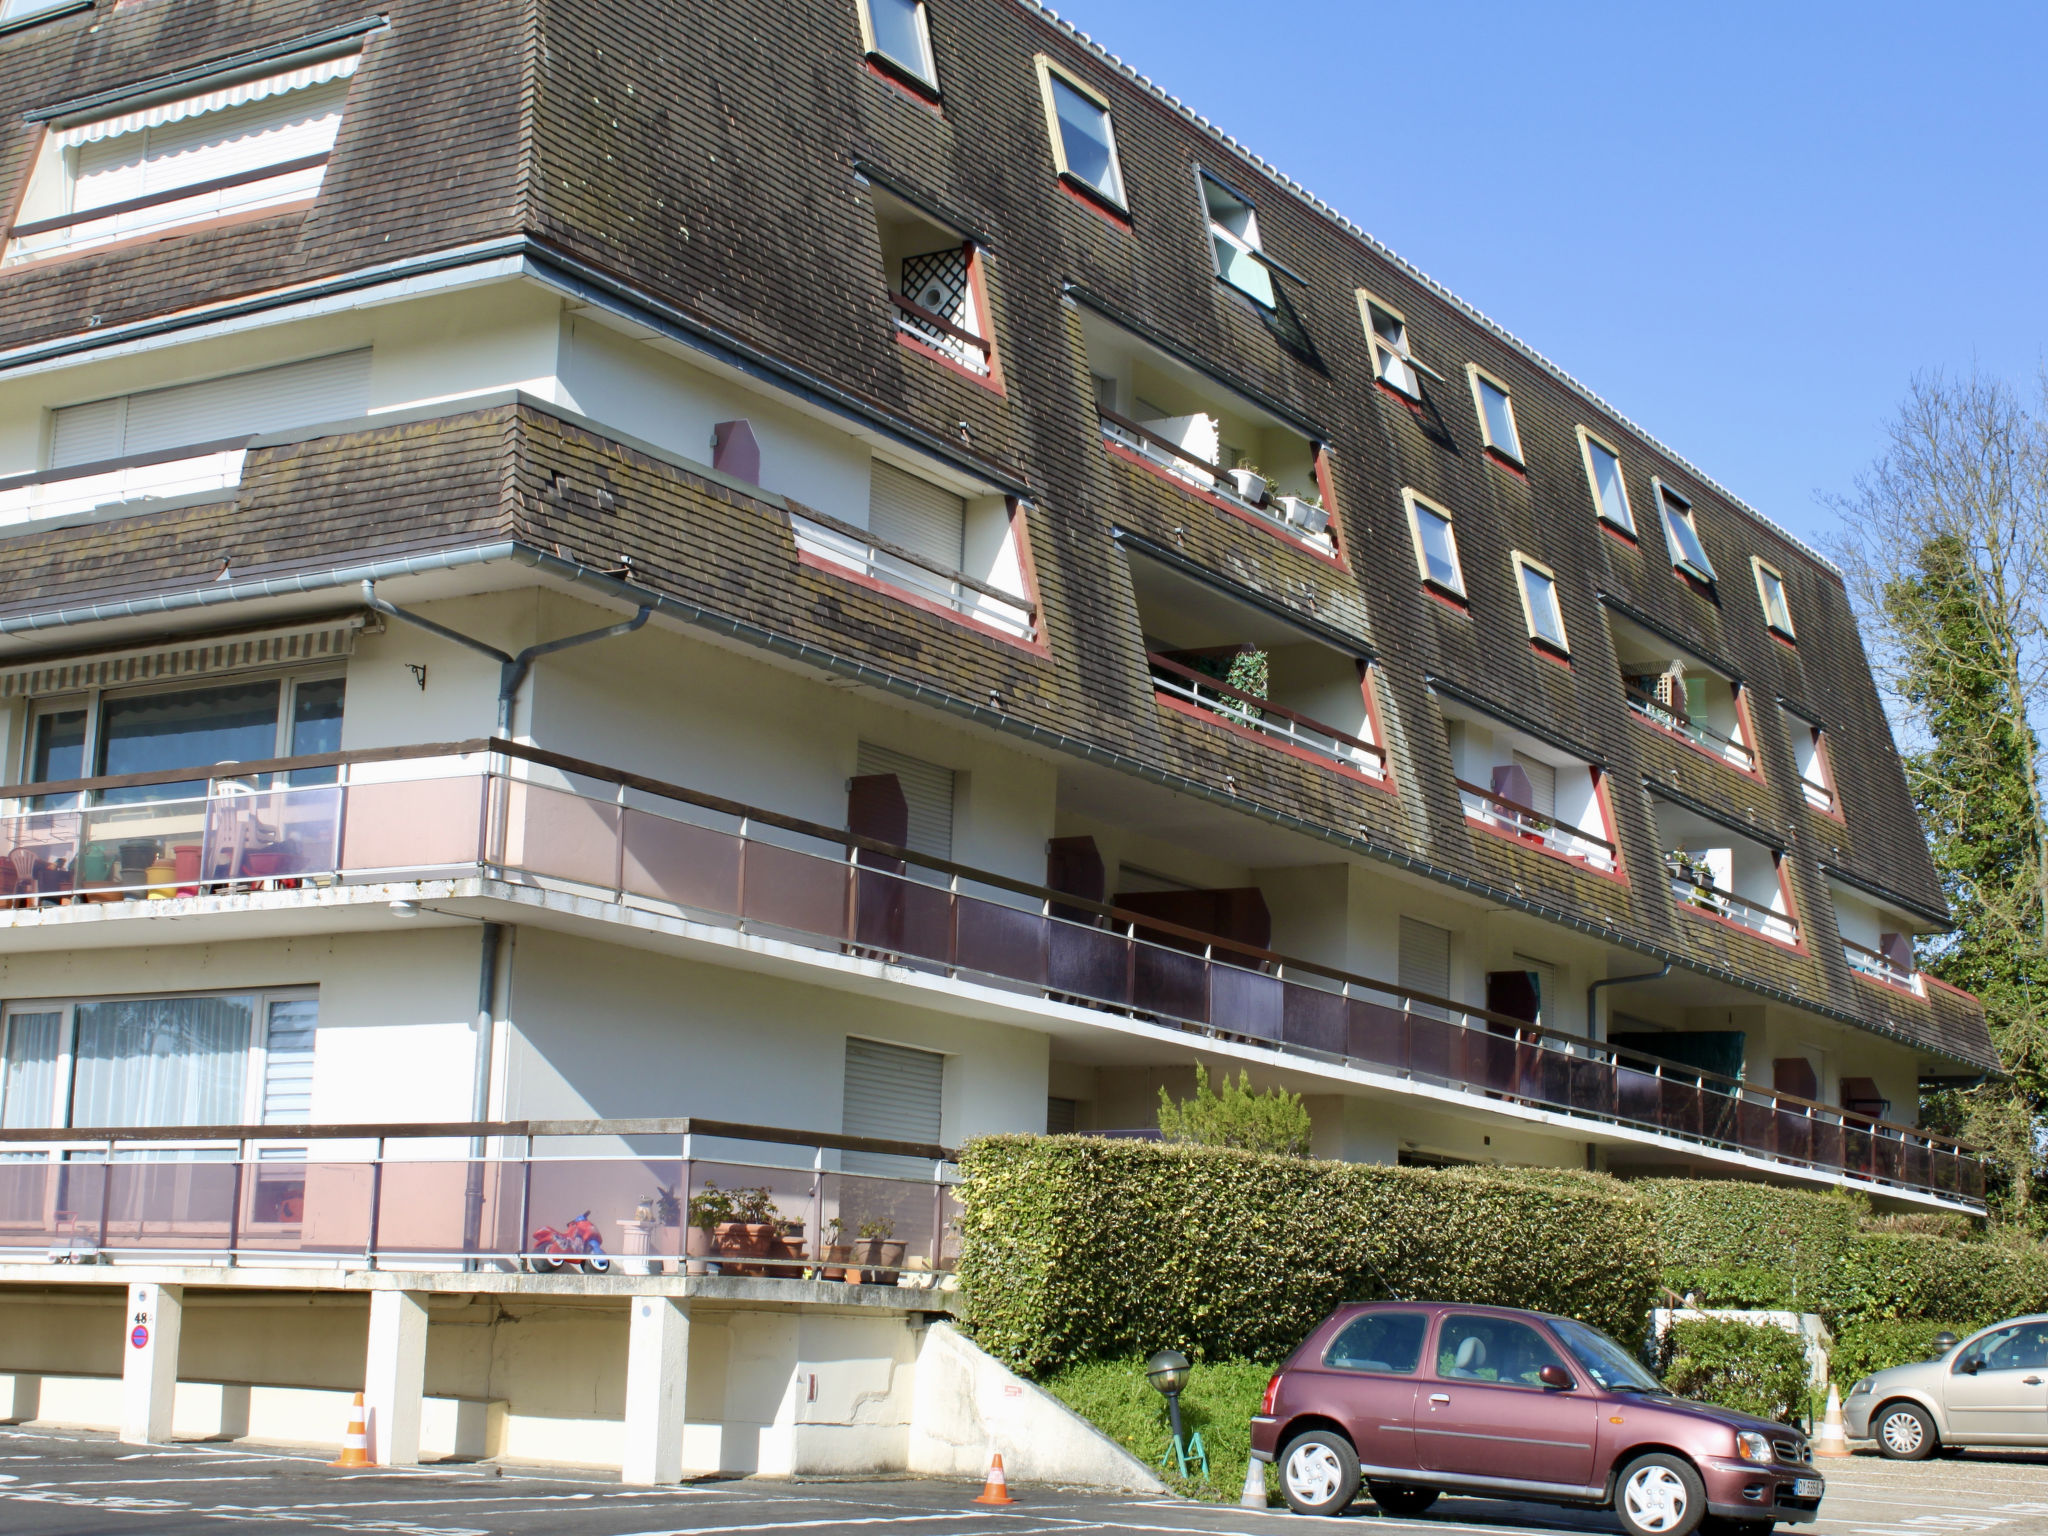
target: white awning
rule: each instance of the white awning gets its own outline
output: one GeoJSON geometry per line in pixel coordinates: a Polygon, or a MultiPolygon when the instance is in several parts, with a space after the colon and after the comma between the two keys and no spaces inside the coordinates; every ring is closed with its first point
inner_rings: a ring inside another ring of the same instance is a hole
{"type": "Polygon", "coordinates": [[[0,699],[45,696],[290,664],[307,665],[344,660],[350,655],[366,619],[359,615],[315,625],[205,638],[77,658],[41,661],[0,670],[0,699]]]}
{"type": "Polygon", "coordinates": [[[360,65],[360,52],[324,60],[275,75],[240,82],[197,95],[164,102],[129,113],[52,131],[52,138],[59,147],[68,148],[236,106],[352,76],[360,65]]]}

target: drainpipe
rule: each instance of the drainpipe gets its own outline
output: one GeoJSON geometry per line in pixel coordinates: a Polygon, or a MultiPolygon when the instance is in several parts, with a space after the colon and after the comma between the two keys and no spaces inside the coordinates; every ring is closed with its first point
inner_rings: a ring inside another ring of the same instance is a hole
{"type": "Polygon", "coordinates": [[[423,616],[399,608],[376,595],[374,579],[362,581],[363,600],[370,608],[425,630],[444,639],[497,661],[500,665],[497,726],[498,735],[509,738],[517,692],[537,659],[563,650],[630,633],[645,625],[651,615],[652,606],[641,605],[632,619],[601,628],[530,646],[513,655],[423,616]]]}
{"type": "MultiPolygon", "coordinates": [[[[495,1014],[497,1010],[497,967],[504,925],[487,920],[482,928],[471,1109],[471,1122],[480,1124],[488,1120],[495,1014]]],[[[465,1220],[465,1250],[472,1254],[480,1247],[483,1201],[483,1159],[487,1153],[486,1138],[480,1134],[471,1138],[469,1167],[466,1179],[465,1220]]],[[[465,1270],[474,1269],[478,1261],[472,1257],[465,1260],[465,1270]]],[[[519,1233],[522,1248],[526,1234],[519,1233]]]]}
{"type": "Polygon", "coordinates": [[[1671,962],[1667,961],[1658,971],[1599,979],[1589,985],[1586,998],[1588,1039],[1601,1038],[1596,1032],[1596,997],[1600,989],[1611,986],[1657,980],[1669,974],[1672,968],[1671,962]]]}

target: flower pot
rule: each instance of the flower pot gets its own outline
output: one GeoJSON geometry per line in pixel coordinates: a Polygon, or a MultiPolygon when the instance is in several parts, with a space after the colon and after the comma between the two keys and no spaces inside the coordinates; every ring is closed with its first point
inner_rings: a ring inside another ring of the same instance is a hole
{"type": "MultiPolygon", "coordinates": [[[[856,1254],[863,1265],[882,1270],[894,1270],[902,1265],[907,1246],[906,1242],[880,1238],[866,1238],[856,1244],[856,1254]]],[[[888,1283],[893,1281],[893,1273],[870,1276],[870,1283],[888,1283]]]]}
{"type": "Polygon", "coordinates": [[[1232,469],[1226,473],[1238,496],[1247,501],[1256,504],[1262,501],[1267,491],[1268,483],[1265,477],[1255,471],[1246,469],[1232,469]]]}
{"type": "Polygon", "coordinates": [[[685,1273],[691,1275],[704,1275],[711,1272],[713,1268],[708,1259],[716,1251],[714,1235],[711,1231],[699,1226],[687,1228],[685,1239],[685,1273]]]}
{"type": "Polygon", "coordinates": [[[196,844],[177,845],[172,851],[177,883],[176,895],[183,897],[199,895],[201,847],[196,844]]]}
{"type": "Polygon", "coordinates": [[[851,1280],[859,1271],[848,1272],[846,1266],[853,1257],[854,1251],[852,1244],[834,1243],[825,1247],[825,1259],[829,1267],[824,1270],[823,1278],[830,1281],[851,1280]]]}
{"type": "Polygon", "coordinates": [[[1312,535],[1321,535],[1329,525],[1329,514],[1327,509],[1296,496],[1282,496],[1280,500],[1282,513],[1289,524],[1312,535]]]}

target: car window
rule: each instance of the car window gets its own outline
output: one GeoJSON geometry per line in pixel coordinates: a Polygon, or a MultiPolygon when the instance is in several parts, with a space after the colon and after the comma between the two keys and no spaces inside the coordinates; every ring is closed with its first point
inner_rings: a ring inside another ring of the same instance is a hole
{"type": "Polygon", "coordinates": [[[1408,1375],[1416,1370],[1421,1355],[1427,1323],[1427,1315],[1401,1312],[1375,1312],[1358,1315],[1343,1327],[1325,1353],[1324,1364],[1332,1368],[1408,1375]]]}
{"type": "Polygon", "coordinates": [[[1541,1386],[1540,1373],[1543,1367],[1563,1364],[1550,1344],[1530,1325],[1507,1319],[1468,1315],[1453,1315],[1446,1318],[1438,1340],[1437,1373],[1440,1378],[1541,1386]]]}
{"type": "Polygon", "coordinates": [[[1958,1353],[1952,1371],[1965,1374],[1972,1363],[1985,1372],[2024,1370],[2048,1368],[2048,1324],[2028,1323],[2001,1328],[1981,1337],[1958,1353]]]}
{"type": "Polygon", "coordinates": [[[1664,1391],[1663,1385],[1639,1361],[1603,1331],[1571,1318],[1552,1318],[1549,1325],[1576,1361],[1600,1387],[1610,1390],[1664,1391]]]}

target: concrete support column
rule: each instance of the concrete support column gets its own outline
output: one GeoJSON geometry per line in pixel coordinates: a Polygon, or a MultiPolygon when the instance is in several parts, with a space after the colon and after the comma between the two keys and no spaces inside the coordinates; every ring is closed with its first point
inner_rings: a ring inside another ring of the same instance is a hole
{"type": "Polygon", "coordinates": [[[168,1441],[172,1434],[182,1310],[182,1286],[135,1283],[129,1286],[123,1322],[123,1403],[120,1436],[122,1443],[145,1444],[168,1441]]]}
{"type": "Polygon", "coordinates": [[[428,1318],[425,1293],[394,1290],[375,1290],[371,1296],[365,1387],[365,1400],[372,1459],[382,1466],[418,1465],[424,1395],[428,1318]]]}
{"type": "Polygon", "coordinates": [[[688,1303],[680,1299],[645,1296],[633,1298],[625,1401],[624,1450],[621,1479],[624,1484],[648,1486],[677,1483],[681,1480],[689,1337],[688,1303]]]}

